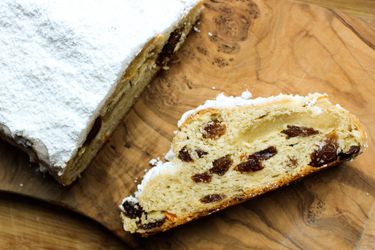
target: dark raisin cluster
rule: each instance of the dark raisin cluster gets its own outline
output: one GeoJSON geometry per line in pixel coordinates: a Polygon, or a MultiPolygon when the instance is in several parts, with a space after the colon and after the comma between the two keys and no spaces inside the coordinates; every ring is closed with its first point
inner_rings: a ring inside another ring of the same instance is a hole
{"type": "Polygon", "coordinates": [[[224,135],[226,131],[226,126],[223,122],[218,120],[219,119],[214,119],[206,124],[206,125],[203,129],[202,135],[204,139],[211,139],[215,140],[224,135]]]}
{"type": "Polygon", "coordinates": [[[247,161],[241,163],[236,166],[235,169],[236,170],[242,173],[249,172],[253,172],[258,171],[263,169],[262,161],[268,160],[272,157],[277,154],[277,150],[275,146],[271,146],[263,150],[256,152],[251,155],[247,156],[247,161]]]}
{"type": "Polygon", "coordinates": [[[319,134],[319,131],[316,130],[312,128],[296,126],[294,125],[288,125],[286,129],[280,132],[287,135],[287,139],[294,137],[300,136],[303,137],[307,137],[313,135],[319,134]]]}
{"type": "Polygon", "coordinates": [[[140,218],[141,217],[143,212],[144,212],[142,208],[139,203],[134,202],[126,200],[125,200],[122,205],[124,212],[124,214],[128,217],[132,219],[140,218]]]}

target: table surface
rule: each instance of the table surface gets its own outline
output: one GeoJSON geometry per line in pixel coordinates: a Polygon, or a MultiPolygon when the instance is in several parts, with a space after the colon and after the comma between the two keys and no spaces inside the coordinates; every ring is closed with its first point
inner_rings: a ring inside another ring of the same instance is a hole
{"type": "MultiPolygon", "coordinates": [[[[25,249],[101,249],[105,246],[106,249],[125,249],[123,243],[103,227],[96,223],[84,217],[54,206],[27,198],[15,195],[0,193],[0,249],[15,249],[16,243],[18,248],[22,244],[25,249]]],[[[336,8],[363,19],[375,25],[375,0],[300,0],[300,1],[312,3],[331,8],[336,8]]]]}

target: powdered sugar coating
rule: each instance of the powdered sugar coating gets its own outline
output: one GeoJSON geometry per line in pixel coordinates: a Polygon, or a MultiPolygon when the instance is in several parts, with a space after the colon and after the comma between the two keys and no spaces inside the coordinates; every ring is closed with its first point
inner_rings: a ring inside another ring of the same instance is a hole
{"type": "Polygon", "coordinates": [[[172,148],[165,154],[164,159],[167,161],[172,161],[174,159],[175,155],[172,148]]]}
{"type": "Polygon", "coordinates": [[[64,168],[67,162],[82,144],[87,136],[89,124],[93,122],[107,97],[111,94],[119,79],[131,62],[149,40],[155,36],[172,30],[180,19],[196,4],[199,0],[136,0],[1,0],[0,5],[0,72],[1,76],[0,101],[0,129],[11,137],[20,136],[27,138],[40,159],[57,168],[64,168]]]}
{"type": "Polygon", "coordinates": [[[244,91],[241,95],[241,98],[244,99],[251,99],[252,97],[252,93],[248,90],[244,91]]]}

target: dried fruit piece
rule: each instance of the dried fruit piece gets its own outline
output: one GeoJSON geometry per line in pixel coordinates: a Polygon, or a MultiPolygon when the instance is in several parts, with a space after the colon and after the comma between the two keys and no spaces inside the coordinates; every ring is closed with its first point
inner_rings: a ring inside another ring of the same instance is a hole
{"type": "Polygon", "coordinates": [[[203,130],[202,134],[203,138],[208,139],[217,139],[226,133],[226,125],[222,122],[217,119],[216,119],[207,123],[203,130]]]}
{"type": "Polygon", "coordinates": [[[99,133],[102,127],[102,117],[99,116],[95,121],[89,133],[86,138],[85,143],[84,141],[83,146],[87,146],[91,144],[95,138],[99,133]]]}
{"type": "Polygon", "coordinates": [[[139,218],[142,216],[143,210],[139,203],[138,203],[131,201],[125,200],[122,205],[124,213],[126,216],[132,219],[139,218]]]}
{"type": "Polygon", "coordinates": [[[179,152],[178,158],[185,162],[193,162],[193,160],[186,146],[184,146],[179,152]]]}
{"type": "Polygon", "coordinates": [[[236,170],[242,173],[249,172],[253,172],[261,170],[264,168],[261,163],[259,159],[256,157],[252,156],[250,157],[249,157],[247,161],[239,164],[235,167],[235,171],[236,170]]]}
{"type": "Polygon", "coordinates": [[[175,214],[165,211],[164,214],[166,218],[170,221],[175,222],[177,220],[177,216],[175,214]]]}
{"type": "Polygon", "coordinates": [[[340,159],[347,160],[349,160],[355,157],[359,153],[361,148],[359,147],[361,146],[351,146],[349,150],[347,152],[343,152],[339,154],[340,159]]]}
{"type": "Polygon", "coordinates": [[[195,150],[199,158],[203,158],[203,156],[208,155],[208,152],[204,151],[200,149],[196,149],[198,150],[195,150]]]}
{"type": "Polygon", "coordinates": [[[138,225],[139,229],[145,230],[149,230],[151,229],[160,227],[165,223],[166,219],[165,216],[164,218],[145,224],[140,224],[138,225]]]}
{"type": "Polygon", "coordinates": [[[338,156],[338,145],[336,139],[332,138],[328,138],[320,148],[314,151],[311,155],[311,162],[308,164],[314,167],[320,167],[327,164],[331,163],[337,160],[338,156]]]}
{"type": "Polygon", "coordinates": [[[211,203],[219,201],[225,198],[226,196],[222,194],[212,194],[205,196],[199,200],[203,203],[211,203]]]}
{"type": "Polygon", "coordinates": [[[197,183],[209,183],[211,181],[212,177],[209,173],[205,172],[204,173],[198,174],[196,174],[192,176],[192,180],[197,183]]]}
{"type": "Polygon", "coordinates": [[[300,136],[303,137],[307,137],[313,135],[319,134],[319,131],[316,130],[312,128],[296,126],[294,125],[287,125],[287,129],[286,129],[280,132],[283,133],[287,135],[287,139],[294,137],[300,136]]]}
{"type": "Polygon", "coordinates": [[[256,152],[251,155],[250,154],[247,158],[248,160],[239,164],[234,169],[242,173],[247,172],[253,172],[261,170],[264,168],[261,163],[261,161],[267,160],[271,158],[277,154],[277,150],[275,146],[271,146],[263,150],[256,152]]]}
{"type": "Polygon", "coordinates": [[[166,44],[165,44],[156,61],[156,64],[161,67],[165,66],[168,62],[172,56],[177,45],[180,42],[184,28],[185,27],[183,27],[176,30],[171,33],[169,38],[166,44]]]}
{"type": "Polygon", "coordinates": [[[252,155],[249,156],[249,158],[255,157],[259,159],[257,160],[267,160],[271,158],[272,157],[277,154],[277,150],[276,147],[272,146],[268,147],[268,148],[257,152],[252,155]]]}
{"type": "Polygon", "coordinates": [[[213,167],[209,170],[211,174],[212,173],[217,174],[217,175],[222,176],[225,174],[232,165],[233,164],[233,160],[232,160],[230,155],[226,155],[226,156],[219,158],[214,161],[213,162],[213,167]]]}

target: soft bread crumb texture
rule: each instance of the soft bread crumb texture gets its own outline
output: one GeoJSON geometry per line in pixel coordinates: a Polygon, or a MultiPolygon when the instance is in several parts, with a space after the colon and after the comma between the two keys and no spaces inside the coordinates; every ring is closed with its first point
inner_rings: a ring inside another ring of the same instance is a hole
{"type": "Polygon", "coordinates": [[[168,153],[168,162],[157,161],[154,167],[146,175],[133,196],[125,198],[121,206],[124,229],[132,233],[136,232],[146,236],[178,225],[237,203],[289,183],[306,175],[336,164],[341,161],[354,159],[366,147],[365,134],[358,120],[342,107],[331,104],[326,95],[316,93],[305,96],[280,95],[275,97],[256,99],[240,104],[231,105],[202,108],[197,109],[184,118],[173,140],[172,151],[168,153]]]}

